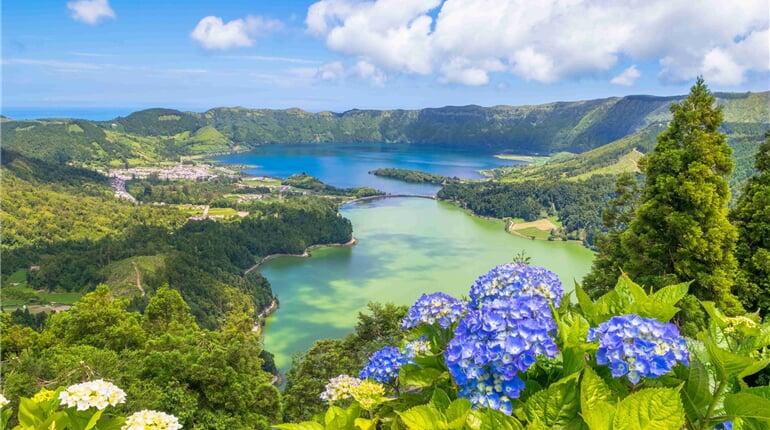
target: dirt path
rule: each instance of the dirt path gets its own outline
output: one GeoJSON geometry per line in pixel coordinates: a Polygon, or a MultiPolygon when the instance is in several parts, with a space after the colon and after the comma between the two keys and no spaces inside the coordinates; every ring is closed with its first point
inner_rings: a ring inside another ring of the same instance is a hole
{"type": "Polygon", "coordinates": [[[145,292],[142,286],[141,285],[141,275],[137,265],[135,261],[132,261],[132,263],[134,270],[136,274],[136,285],[139,291],[141,292],[141,296],[143,297],[145,296],[145,292]]]}

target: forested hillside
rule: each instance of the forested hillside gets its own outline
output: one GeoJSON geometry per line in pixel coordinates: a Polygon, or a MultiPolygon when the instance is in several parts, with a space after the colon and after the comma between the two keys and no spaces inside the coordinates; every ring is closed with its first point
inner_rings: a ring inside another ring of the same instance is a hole
{"type": "MultiPolygon", "coordinates": [[[[236,307],[241,307],[253,316],[270,305],[273,299],[269,284],[258,272],[243,273],[260,258],[273,253],[301,253],[310,245],[350,241],[351,223],[338,215],[335,204],[324,199],[300,197],[268,202],[255,201],[240,205],[250,213],[248,217],[218,221],[206,220],[194,221],[178,209],[161,206],[135,205],[115,198],[103,176],[83,169],[47,164],[4,150],[2,185],[3,258],[2,275],[4,280],[16,272],[34,266],[36,270],[27,272],[26,283],[30,288],[49,291],[88,292],[100,283],[108,282],[116,266],[151,261],[152,270],[142,275],[143,289],[148,295],[165,284],[181,292],[201,326],[207,328],[220,327],[223,316],[236,307]]],[[[134,298],[134,306],[139,310],[146,304],[147,296],[134,298]]],[[[3,288],[4,297],[14,293],[14,288],[3,288]]]]}
{"type": "MultiPolygon", "coordinates": [[[[3,145],[24,155],[56,163],[74,162],[82,165],[118,167],[151,163],[165,160],[176,161],[182,156],[230,151],[262,144],[312,142],[351,142],[355,143],[388,142],[458,146],[513,153],[552,154],[561,151],[581,153],[641,132],[639,149],[651,146],[647,135],[653,135],[670,120],[669,106],[683,97],[628,96],[576,102],[561,102],[534,106],[450,107],[415,110],[353,110],[342,113],[323,112],[312,113],[296,109],[278,110],[235,108],[217,108],[201,113],[185,112],[169,109],[149,109],[109,121],[93,122],[78,120],[12,121],[2,122],[3,145]]],[[[730,135],[738,158],[750,159],[770,120],[770,93],[716,93],[717,101],[724,106],[725,121],[721,128],[730,135]]],[[[750,176],[749,172],[739,173],[742,178],[750,176]]]]}

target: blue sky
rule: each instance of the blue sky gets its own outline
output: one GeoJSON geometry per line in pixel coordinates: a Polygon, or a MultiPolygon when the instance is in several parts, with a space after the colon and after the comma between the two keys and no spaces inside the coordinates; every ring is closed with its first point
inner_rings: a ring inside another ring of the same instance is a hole
{"type": "Polygon", "coordinates": [[[354,108],[414,108],[453,105],[525,105],[633,94],[684,94],[700,74],[713,91],[768,91],[770,66],[769,7],[767,0],[701,0],[695,8],[689,0],[616,1],[612,0],[424,0],[211,1],[59,0],[6,0],[2,2],[2,105],[4,109],[141,108],[160,106],[201,111],[216,106],[235,106],[343,111],[354,108]]]}

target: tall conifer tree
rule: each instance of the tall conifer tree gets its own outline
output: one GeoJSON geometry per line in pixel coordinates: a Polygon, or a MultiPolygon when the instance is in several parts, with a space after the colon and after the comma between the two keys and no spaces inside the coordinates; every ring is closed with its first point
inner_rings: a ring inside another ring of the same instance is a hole
{"type": "Polygon", "coordinates": [[[722,110],[700,76],[685,100],[671,107],[673,118],[666,131],[659,135],[654,150],[644,159],[643,168],[646,175],[645,186],[636,214],[621,242],[629,257],[623,267],[633,278],[642,283],[657,287],[670,283],[692,280],[690,292],[700,299],[713,300],[724,310],[730,313],[741,312],[742,306],[732,291],[735,281],[737,264],[734,254],[737,232],[728,219],[727,203],[731,197],[727,180],[733,170],[732,151],[726,141],[726,135],[717,131],[723,120],[722,110]]]}
{"type": "Polygon", "coordinates": [[[738,283],[740,290],[740,298],[744,306],[751,310],[759,309],[761,313],[767,315],[770,308],[770,130],[766,134],[766,141],[761,144],[757,153],[755,163],[757,174],[750,178],[738,200],[737,205],[730,215],[738,230],[739,238],[736,254],[741,269],[738,283]]]}
{"type": "MultiPolygon", "coordinates": [[[[702,78],[698,78],[686,99],[670,107],[673,117],[667,129],[659,135],[654,150],[642,159],[641,168],[646,175],[644,187],[633,214],[629,214],[627,228],[616,236],[600,254],[601,267],[595,264],[593,271],[609,267],[622,269],[636,281],[655,288],[678,282],[692,281],[690,293],[701,300],[711,300],[728,313],[742,312],[742,307],[734,292],[737,264],[734,254],[737,236],[736,228],[729,222],[727,209],[730,193],[727,180],[733,169],[732,152],[726,141],[726,136],[718,131],[723,119],[722,112],[702,78]]],[[[686,311],[682,322],[694,331],[700,323],[696,321],[703,312],[693,299],[684,301],[686,311]]],[[[594,291],[601,291],[609,286],[591,285],[591,281],[601,278],[592,273],[586,279],[587,287],[594,291]]]]}

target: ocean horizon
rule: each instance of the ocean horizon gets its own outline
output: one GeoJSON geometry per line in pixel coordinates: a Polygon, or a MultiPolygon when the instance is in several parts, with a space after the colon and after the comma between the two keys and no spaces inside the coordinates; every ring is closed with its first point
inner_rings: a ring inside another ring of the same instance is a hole
{"type": "Polygon", "coordinates": [[[29,120],[53,118],[61,118],[82,119],[94,121],[104,121],[114,119],[120,116],[124,117],[132,113],[147,108],[143,107],[105,108],[107,107],[24,107],[20,108],[6,107],[0,108],[0,114],[8,118],[15,120],[29,120]]]}

